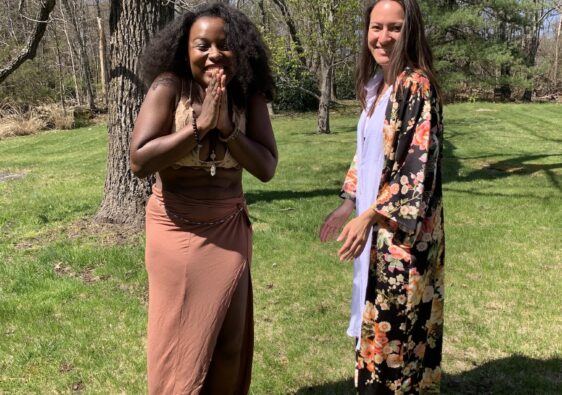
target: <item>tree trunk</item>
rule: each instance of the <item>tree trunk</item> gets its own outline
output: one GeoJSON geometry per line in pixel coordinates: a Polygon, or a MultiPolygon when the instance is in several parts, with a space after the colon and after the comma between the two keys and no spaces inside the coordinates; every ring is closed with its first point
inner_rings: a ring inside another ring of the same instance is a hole
{"type": "Polygon", "coordinates": [[[73,80],[74,84],[76,103],[79,107],[82,104],[81,99],[81,94],[78,85],[78,81],[76,73],[76,67],[74,59],[74,54],[68,31],[66,20],[63,9],[62,4],[60,4],[60,11],[62,16],[63,24],[63,30],[65,34],[66,39],[69,51],[69,55],[71,63],[73,80]]]}
{"type": "Polygon", "coordinates": [[[64,84],[64,78],[62,65],[62,61],[58,36],[57,32],[56,23],[53,27],[53,31],[55,42],[55,46],[57,57],[58,68],[59,74],[59,88],[61,104],[63,110],[63,114],[66,116],[67,114],[65,101],[64,84]]]}
{"type": "Polygon", "coordinates": [[[96,111],[94,97],[92,86],[92,80],[89,60],[86,48],[84,32],[79,26],[79,22],[77,18],[77,13],[76,6],[73,10],[69,5],[68,0],[61,0],[70,18],[71,24],[73,26],[78,46],[78,52],[86,91],[86,95],[88,102],[88,106],[91,113],[96,111]]]}
{"type": "Polygon", "coordinates": [[[559,10],[559,19],[555,43],[555,57],[553,71],[553,80],[556,88],[558,85],[558,71],[559,53],[560,39],[562,27],[562,5],[559,10]]]}
{"type": "Polygon", "coordinates": [[[526,48],[527,55],[525,59],[528,70],[526,77],[529,83],[530,87],[526,88],[522,98],[523,101],[530,102],[532,98],[533,88],[534,72],[530,70],[536,65],[536,59],[540,42],[541,23],[542,19],[538,10],[533,10],[532,21],[527,38],[527,50],[526,48]]]}
{"type": "Polygon", "coordinates": [[[107,60],[107,56],[106,39],[105,30],[103,25],[103,21],[101,17],[101,13],[99,5],[99,0],[96,1],[97,17],[97,21],[99,40],[98,46],[100,65],[100,75],[102,91],[103,98],[106,105],[108,104],[108,95],[107,60]]]}
{"type": "MultiPolygon", "coordinates": [[[[511,66],[509,63],[505,63],[500,66],[500,76],[499,87],[496,87],[494,93],[495,99],[498,99],[503,102],[510,100],[512,91],[511,90],[511,66]]],[[[507,36],[507,29],[506,22],[502,21],[499,26],[499,36],[501,41],[507,44],[508,43],[507,36]]]]}
{"type": "Polygon", "coordinates": [[[321,57],[320,74],[320,98],[318,116],[318,124],[317,133],[324,134],[330,133],[329,116],[329,107],[332,87],[331,78],[332,74],[330,66],[324,57],[321,57]]]}
{"type": "Polygon", "coordinates": [[[102,222],[139,224],[143,222],[145,202],[150,192],[151,182],[146,179],[140,180],[132,174],[130,167],[129,144],[134,123],[145,93],[145,87],[139,76],[138,58],[143,48],[157,29],[173,17],[173,4],[163,6],[161,0],[112,0],[110,15],[110,62],[108,148],[107,170],[103,200],[96,216],[96,220],[102,222]]]}

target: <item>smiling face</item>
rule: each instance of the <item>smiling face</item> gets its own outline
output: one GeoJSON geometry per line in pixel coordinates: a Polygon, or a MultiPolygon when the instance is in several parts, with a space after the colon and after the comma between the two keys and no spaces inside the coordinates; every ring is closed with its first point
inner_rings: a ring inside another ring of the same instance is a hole
{"type": "Polygon", "coordinates": [[[398,2],[390,0],[381,0],[373,8],[370,15],[370,20],[367,38],[368,49],[378,65],[379,65],[385,70],[390,64],[393,49],[396,43],[400,38],[405,16],[404,10],[398,2]]]}
{"type": "Polygon", "coordinates": [[[235,60],[235,54],[227,47],[226,42],[225,23],[221,18],[215,17],[199,17],[193,24],[190,30],[188,41],[188,51],[189,63],[194,80],[204,88],[210,83],[213,71],[219,68],[224,70],[227,83],[231,79],[234,72],[235,60]]]}

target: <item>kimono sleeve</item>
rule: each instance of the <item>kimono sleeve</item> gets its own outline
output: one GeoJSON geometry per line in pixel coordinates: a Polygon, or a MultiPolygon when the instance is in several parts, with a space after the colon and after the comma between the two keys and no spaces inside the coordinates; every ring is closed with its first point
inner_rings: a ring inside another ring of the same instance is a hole
{"type": "Polygon", "coordinates": [[[357,182],[357,155],[356,153],[347,172],[344,180],[340,194],[340,197],[344,199],[349,199],[354,201],[356,200],[357,182]]]}
{"type": "Polygon", "coordinates": [[[440,119],[437,101],[433,94],[428,79],[422,78],[405,88],[410,90],[405,96],[406,101],[395,146],[395,160],[389,175],[380,187],[378,196],[374,207],[377,213],[385,217],[405,234],[407,240],[414,240],[420,228],[435,187],[439,152],[438,133],[440,129],[440,119]]]}

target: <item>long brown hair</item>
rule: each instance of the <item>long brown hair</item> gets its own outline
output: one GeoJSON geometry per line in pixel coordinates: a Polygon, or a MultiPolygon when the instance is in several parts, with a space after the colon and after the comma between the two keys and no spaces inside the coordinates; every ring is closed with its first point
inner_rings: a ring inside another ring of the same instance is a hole
{"type": "Polygon", "coordinates": [[[420,69],[426,74],[435,90],[440,101],[441,99],[440,89],[433,68],[433,56],[426,37],[420,8],[416,0],[374,0],[369,2],[365,10],[362,43],[360,55],[356,73],[356,94],[364,110],[366,106],[366,93],[364,88],[368,82],[376,73],[379,67],[369,50],[367,40],[371,13],[376,4],[381,1],[394,1],[400,4],[404,11],[405,16],[400,38],[395,44],[390,61],[390,76],[395,81],[405,68],[420,69]]]}

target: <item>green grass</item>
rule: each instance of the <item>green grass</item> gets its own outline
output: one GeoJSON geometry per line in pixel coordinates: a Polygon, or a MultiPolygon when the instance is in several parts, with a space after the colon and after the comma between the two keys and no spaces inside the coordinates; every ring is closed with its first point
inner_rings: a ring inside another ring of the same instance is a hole
{"type": "MultiPolygon", "coordinates": [[[[559,241],[562,225],[562,105],[473,104],[446,106],[446,137],[444,171],[447,248],[445,341],[443,394],[558,394],[562,384],[562,321],[559,302],[562,298],[562,249],[559,241]]],[[[105,173],[106,133],[102,126],[0,141],[0,174],[17,173],[26,175],[0,184],[0,394],[58,393],[145,394],[146,275],[144,270],[142,234],[124,237],[131,230],[91,225],[88,221],[100,203],[105,173]]],[[[324,217],[339,203],[337,193],[354,150],[356,115],[333,116],[331,135],[316,135],[314,115],[273,119],[281,155],[277,176],[265,185],[247,175],[245,188],[255,232],[253,270],[256,336],[252,394],[352,394],[353,341],[345,336],[351,287],[351,266],[336,260],[337,243],[319,244],[317,230],[324,217]]]]}

